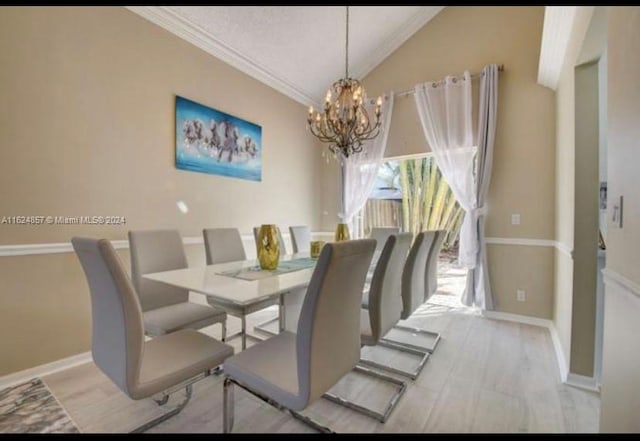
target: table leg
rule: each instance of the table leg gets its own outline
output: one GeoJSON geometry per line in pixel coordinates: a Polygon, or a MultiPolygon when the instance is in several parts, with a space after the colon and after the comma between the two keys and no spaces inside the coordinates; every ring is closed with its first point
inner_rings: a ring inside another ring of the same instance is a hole
{"type": "Polygon", "coordinates": [[[246,315],[243,314],[241,318],[241,338],[242,350],[246,350],[246,315]]]}
{"type": "Polygon", "coordinates": [[[281,332],[285,331],[286,327],[285,307],[284,298],[284,294],[280,294],[279,299],[279,328],[280,332],[281,332]]]}

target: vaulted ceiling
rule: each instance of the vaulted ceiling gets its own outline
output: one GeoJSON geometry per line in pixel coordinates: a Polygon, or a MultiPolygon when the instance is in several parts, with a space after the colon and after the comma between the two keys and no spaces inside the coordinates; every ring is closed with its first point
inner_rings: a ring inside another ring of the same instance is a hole
{"type": "MultiPolygon", "coordinates": [[[[249,7],[227,6],[178,6],[174,7],[127,7],[132,11],[140,15],[305,105],[321,103],[329,85],[345,75],[345,7],[339,6],[253,6],[249,7]]],[[[444,8],[436,6],[358,6],[349,8],[349,72],[351,77],[362,78],[372,70],[412,35],[444,8]]]]}

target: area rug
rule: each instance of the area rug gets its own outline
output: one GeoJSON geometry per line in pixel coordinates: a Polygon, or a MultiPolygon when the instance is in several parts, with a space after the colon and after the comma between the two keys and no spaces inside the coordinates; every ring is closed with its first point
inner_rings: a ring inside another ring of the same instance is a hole
{"type": "Polygon", "coordinates": [[[79,433],[79,431],[67,413],[52,394],[45,384],[39,378],[35,378],[30,381],[0,390],[0,433],[79,433]]]}

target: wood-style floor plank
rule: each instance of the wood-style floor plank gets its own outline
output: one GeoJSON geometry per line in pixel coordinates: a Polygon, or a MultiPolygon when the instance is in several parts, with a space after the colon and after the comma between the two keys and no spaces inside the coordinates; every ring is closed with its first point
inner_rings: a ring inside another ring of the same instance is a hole
{"type": "MultiPolygon", "coordinates": [[[[440,332],[442,339],[427,363],[421,375],[415,382],[405,379],[409,385],[397,408],[385,424],[324,399],[318,400],[303,412],[338,432],[597,432],[599,397],[595,394],[561,384],[548,329],[523,324],[487,319],[470,310],[438,304],[428,304],[421,308],[406,324],[420,326],[440,332]]],[[[68,412],[82,432],[125,432],[165,411],[150,400],[131,401],[91,362],[44,377],[44,381],[68,412]]],[[[149,431],[158,433],[218,433],[222,431],[222,377],[213,376],[195,384],[193,399],[181,413],[149,431]]],[[[265,433],[313,432],[310,428],[236,387],[235,398],[235,433],[265,433]]],[[[381,409],[395,389],[385,383],[351,372],[334,387],[333,391],[373,408],[381,409]]],[[[416,362],[415,357],[382,348],[366,349],[372,358],[399,366],[411,368],[416,362]]],[[[273,308],[250,316],[251,326],[274,315],[277,311],[273,308]]],[[[219,337],[219,325],[205,329],[208,334],[219,337]]],[[[231,317],[229,327],[230,332],[239,327],[239,321],[231,317]]],[[[166,406],[180,402],[181,396],[174,396],[166,406]]],[[[232,342],[238,352],[241,343],[236,339],[232,342]]]]}

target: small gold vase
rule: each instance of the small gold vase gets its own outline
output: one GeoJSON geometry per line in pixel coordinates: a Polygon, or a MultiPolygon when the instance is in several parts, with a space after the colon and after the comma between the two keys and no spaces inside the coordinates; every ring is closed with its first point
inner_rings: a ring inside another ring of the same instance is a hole
{"type": "Polygon", "coordinates": [[[310,256],[312,259],[316,259],[320,256],[321,252],[322,249],[325,243],[324,241],[311,241],[310,244],[310,256]]]}
{"type": "Polygon", "coordinates": [[[276,225],[261,225],[258,236],[258,258],[260,266],[263,270],[274,270],[277,268],[280,256],[279,243],[276,225]]]}
{"type": "Polygon", "coordinates": [[[335,233],[335,242],[345,241],[350,239],[349,231],[348,226],[346,223],[339,223],[337,226],[335,233]]]}

